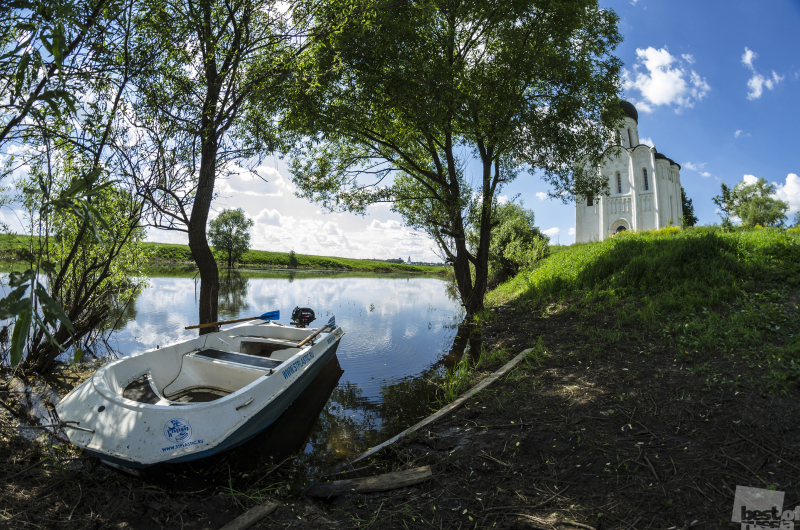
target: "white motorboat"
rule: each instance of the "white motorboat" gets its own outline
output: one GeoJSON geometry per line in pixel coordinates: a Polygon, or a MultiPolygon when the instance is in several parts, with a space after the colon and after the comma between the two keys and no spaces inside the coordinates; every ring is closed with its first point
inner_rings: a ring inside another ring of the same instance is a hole
{"type": "Polygon", "coordinates": [[[56,407],[60,421],[71,442],[108,463],[128,467],[144,467],[155,464],[185,462],[209,456],[240,445],[274,422],[301,393],[335,354],[344,331],[331,319],[328,325],[318,329],[290,327],[271,322],[242,324],[222,331],[211,333],[183,342],[119,359],[100,368],[94,375],[63,398],[56,407]]]}

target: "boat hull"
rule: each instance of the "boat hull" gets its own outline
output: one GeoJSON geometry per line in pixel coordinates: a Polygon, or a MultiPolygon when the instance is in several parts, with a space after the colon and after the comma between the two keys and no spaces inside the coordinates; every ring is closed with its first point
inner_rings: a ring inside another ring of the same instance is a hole
{"type": "Polygon", "coordinates": [[[299,344],[314,330],[281,327],[271,324],[240,326],[156,350],[152,350],[109,363],[60,401],[56,408],[71,442],[107,463],[130,468],[144,468],[155,464],[188,462],[224,452],[243,444],[276,421],[307,388],[335,354],[344,331],[337,327],[319,335],[304,347],[299,344]],[[129,390],[136,385],[147,387],[148,391],[133,400],[129,390]],[[191,397],[192,393],[206,396],[197,402],[191,397]]]}
{"type": "MultiPolygon", "coordinates": [[[[336,353],[339,344],[338,340],[332,347],[328,349],[312,367],[301,375],[296,382],[279,395],[275,400],[246,422],[236,431],[217,445],[205,450],[166,460],[158,463],[176,464],[188,462],[208,457],[231,450],[247,442],[275,422],[298,397],[306,390],[308,386],[336,353]]],[[[142,469],[157,464],[144,464],[107,455],[87,449],[87,452],[105,462],[120,466],[137,469],[142,469]]]]}

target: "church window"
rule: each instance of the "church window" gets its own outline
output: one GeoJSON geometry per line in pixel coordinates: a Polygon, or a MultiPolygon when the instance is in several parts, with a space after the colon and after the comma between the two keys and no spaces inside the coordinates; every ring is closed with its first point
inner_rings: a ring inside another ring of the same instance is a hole
{"type": "Polygon", "coordinates": [[[587,206],[591,207],[592,205],[593,207],[593,198],[592,196],[588,196],[587,199],[587,206]]]}
{"type": "Polygon", "coordinates": [[[627,129],[628,136],[629,142],[629,147],[633,147],[632,137],[630,129],[627,129]]]}
{"type": "Polygon", "coordinates": [[[617,181],[617,185],[618,193],[620,194],[622,193],[621,178],[620,174],[618,172],[616,176],[617,181]]]}
{"type": "Polygon", "coordinates": [[[644,186],[644,190],[647,191],[649,190],[648,176],[646,168],[643,168],[644,186]]]}

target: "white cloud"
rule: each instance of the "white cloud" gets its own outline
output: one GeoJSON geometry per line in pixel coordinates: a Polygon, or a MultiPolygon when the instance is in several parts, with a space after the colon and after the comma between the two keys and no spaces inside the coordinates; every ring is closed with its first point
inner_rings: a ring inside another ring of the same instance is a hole
{"type": "Polygon", "coordinates": [[[743,180],[747,185],[751,185],[756,183],[758,179],[753,175],[750,175],[746,174],[743,176],[743,180]]]}
{"type": "Polygon", "coordinates": [[[560,229],[557,227],[552,227],[552,228],[545,230],[541,232],[551,237],[554,236],[560,232],[560,229]]]}
{"type": "Polygon", "coordinates": [[[745,137],[749,137],[752,135],[749,133],[745,133],[744,131],[740,130],[736,130],[734,134],[735,139],[736,138],[745,137]]]}
{"type": "Polygon", "coordinates": [[[570,227],[568,231],[568,235],[575,235],[576,231],[574,227],[570,227]]]}
{"type": "Polygon", "coordinates": [[[797,174],[789,173],[784,184],[775,182],[776,188],[775,197],[788,203],[790,207],[789,214],[793,214],[796,212],[800,211],[800,178],[797,174]]]}
{"type": "Polygon", "coordinates": [[[695,171],[699,171],[699,170],[704,168],[706,164],[705,162],[701,163],[697,163],[687,162],[684,165],[685,168],[695,171]]]}
{"type": "Polygon", "coordinates": [[[689,64],[693,64],[696,62],[695,61],[694,57],[690,54],[682,54],[681,56],[683,60],[687,62],[689,64]]]}
{"type": "Polygon", "coordinates": [[[642,145],[643,144],[647,145],[651,147],[654,147],[655,145],[653,141],[650,137],[640,137],[639,141],[642,145]]]}
{"type": "Polygon", "coordinates": [[[535,194],[538,199],[542,201],[546,200],[548,196],[547,193],[543,192],[536,192],[536,194],[535,194]]]}
{"type": "Polygon", "coordinates": [[[634,102],[638,110],[645,112],[652,112],[654,107],[663,105],[670,106],[675,106],[675,112],[679,113],[685,108],[692,108],[696,101],[700,101],[711,89],[707,82],[695,71],[685,67],[684,63],[690,64],[694,61],[693,57],[679,59],[669,53],[666,47],[659,49],[649,47],[645,49],[637,49],[637,62],[634,66],[634,71],[623,70],[623,88],[628,91],[639,91],[642,99],[634,102]]]}
{"type": "Polygon", "coordinates": [[[773,90],[776,85],[784,79],[784,76],[780,75],[773,70],[771,77],[766,77],[758,73],[755,69],[753,62],[758,55],[751,50],[745,47],[745,52],[742,56],[741,60],[744,65],[752,71],[753,75],[747,82],[748,90],[747,98],[751,100],[760,98],[765,87],[769,90],[773,90]]]}
{"type": "Polygon", "coordinates": [[[701,172],[700,175],[701,177],[706,178],[710,177],[712,175],[708,172],[701,172]]]}

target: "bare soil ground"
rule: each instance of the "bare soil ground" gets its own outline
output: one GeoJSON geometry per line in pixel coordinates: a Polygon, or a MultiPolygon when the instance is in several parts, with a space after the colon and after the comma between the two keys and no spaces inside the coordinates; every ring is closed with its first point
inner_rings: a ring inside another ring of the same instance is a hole
{"type": "MultiPolygon", "coordinates": [[[[279,498],[284,505],[252,528],[465,528],[703,529],[729,528],[736,485],[785,491],[784,509],[793,509],[800,501],[800,401],[794,389],[781,397],[760,389],[754,369],[732,357],[702,359],[702,364],[687,365],[676,360],[675,352],[658,336],[610,346],[592,345],[572,312],[554,310],[547,318],[508,308],[482,330],[486,344],[518,352],[542,335],[548,355],[538,366],[519,367],[450,416],[359,465],[369,469],[334,478],[352,478],[425,465],[433,466],[433,480],[415,486],[384,493],[352,494],[317,502],[295,494],[279,498]]],[[[167,480],[139,479],[119,473],[67,449],[53,449],[50,444],[32,443],[0,428],[0,528],[156,528],[217,529],[265,498],[245,491],[233,496],[188,471],[167,480]]],[[[273,471],[267,482],[289,481],[292,469],[286,466],[273,471]]]]}

